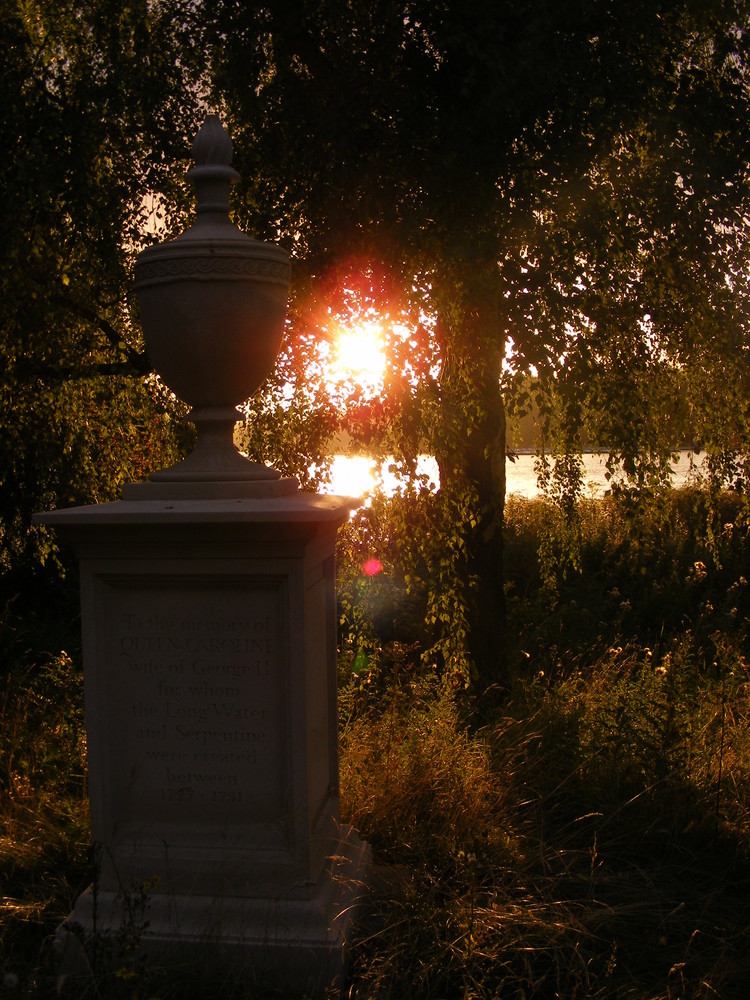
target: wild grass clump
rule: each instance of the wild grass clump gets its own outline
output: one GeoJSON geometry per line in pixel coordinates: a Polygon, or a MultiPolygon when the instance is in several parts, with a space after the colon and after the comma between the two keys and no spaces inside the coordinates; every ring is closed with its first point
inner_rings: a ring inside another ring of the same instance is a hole
{"type": "MultiPolygon", "coordinates": [[[[461,868],[461,860],[472,853],[512,859],[515,844],[511,803],[513,761],[506,760],[507,781],[498,781],[499,761],[492,758],[501,748],[490,744],[486,733],[470,731],[451,689],[434,678],[422,676],[401,689],[394,688],[383,701],[358,714],[342,715],[341,733],[342,811],[384,857],[396,863],[425,862],[444,875],[461,868]]],[[[342,692],[342,709],[348,706],[347,692],[342,692]]]]}
{"type": "Polygon", "coordinates": [[[635,644],[607,649],[598,662],[552,682],[541,676],[523,694],[538,713],[540,729],[557,748],[569,748],[573,739],[576,773],[585,775],[601,809],[606,810],[627,797],[659,798],[664,814],[659,821],[662,833],[692,830],[692,835],[711,839],[725,832],[742,843],[750,834],[748,767],[750,760],[750,666],[732,637],[715,635],[715,658],[708,662],[689,630],[656,657],[650,648],[635,644]]]}
{"type": "Polygon", "coordinates": [[[541,540],[558,514],[546,500],[509,497],[506,515],[505,553],[508,620],[508,670],[527,677],[531,669],[559,677],[597,661],[611,648],[626,647],[634,641],[651,650],[657,665],[663,652],[689,630],[696,655],[709,663],[714,659],[714,635],[732,635],[747,654],[750,650],[750,523],[744,498],[728,493],[715,497],[695,488],[673,490],[639,509],[624,508],[611,497],[580,501],[575,517],[580,518],[579,571],[572,572],[565,561],[543,567],[540,557],[541,540]]]}
{"type": "Polygon", "coordinates": [[[540,864],[530,826],[534,814],[524,771],[529,753],[535,752],[536,733],[525,723],[508,715],[491,728],[475,730],[452,688],[425,677],[393,690],[390,701],[373,706],[345,719],[341,747],[342,811],[376,850],[373,901],[356,949],[352,997],[479,997],[531,995],[527,988],[548,981],[566,991],[559,996],[572,996],[591,979],[595,952],[581,943],[587,932],[573,906],[565,910],[540,864]]]}

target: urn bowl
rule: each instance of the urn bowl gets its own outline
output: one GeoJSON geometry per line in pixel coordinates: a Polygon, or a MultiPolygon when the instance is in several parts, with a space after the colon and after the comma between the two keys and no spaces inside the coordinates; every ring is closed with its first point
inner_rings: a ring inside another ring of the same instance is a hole
{"type": "Polygon", "coordinates": [[[136,266],[136,283],[145,342],[153,367],[169,387],[195,410],[233,408],[250,397],[273,369],[282,339],[290,270],[288,256],[282,248],[243,237],[239,239],[189,239],[190,231],[172,242],[148,248],[140,256],[136,266]]]}

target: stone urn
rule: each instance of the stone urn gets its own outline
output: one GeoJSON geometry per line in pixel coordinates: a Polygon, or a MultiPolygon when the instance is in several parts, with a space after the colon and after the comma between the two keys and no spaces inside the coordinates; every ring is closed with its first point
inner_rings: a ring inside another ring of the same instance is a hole
{"type": "MultiPolygon", "coordinates": [[[[233,496],[241,483],[240,495],[266,493],[281,473],[243,458],[233,444],[233,428],[240,416],[236,407],[250,397],[272,371],[282,340],[290,275],[289,255],[281,246],[255,240],[242,233],[229,219],[229,191],[240,175],[231,167],[233,145],[217,116],[209,115],[191,147],[195,165],[187,174],[198,198],[194,225],[172,241],[147,248],[137,257],[135,283],[147,351],[156,372],[173,392],[192,407],[189,418],[197,426],[197,446],[184,462],[151,475],[152,483],[164,484],[163,496],[200,495],[200,488],[190,490],[189,484],[204,484],[204,494],[222,493],[233,496]]],[[[296,488],[296,480],[282,480],[271,493],[288,492],[296,488]]],[[[138,483],[136,490],[151,486],[138,483]]]]}

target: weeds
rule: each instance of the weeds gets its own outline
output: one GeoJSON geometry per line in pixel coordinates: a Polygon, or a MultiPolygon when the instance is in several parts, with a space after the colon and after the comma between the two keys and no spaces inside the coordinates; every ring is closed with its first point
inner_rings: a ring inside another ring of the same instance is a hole
{"type": "Polygon", "coordinates": [[[489,723],[475,730],[473,706],[418,670],[418,659],[397,644],[382,647],[366,675],[344,671],[342,769],[345,808],[387,863],[368,930],[358,947],[352,997],[477,998],[631,998],[661,1000],[745,997],[750,968],[748,765],[750,758],[748,539],[740,512],[725,498],[711,546],[701,543],[700,522],[708,515],[700,495],[686,491],[636,522],[622,518],[612,503],[581,504],[580,575],[568,572],[554,579],[540,571],[537,556],[546,510],[544,501],[510,503],[507,548],[509,608],[516,636],[513,691],[489,723]]]}
{"type": "MultiPolygon", "coordinates": [[[[636,521],[605,501],[580,507],[580,574],[542,575],[537,558],[544,502],[511,502],[507,526],[508,586],[513,683],[505,700],[487,707],[442,681],[422,656],[418,629],[379,633],[377,616],[341,647],[340,664],[342,813],[376,849],[371,905],[354,944],[349,1000],[611,1000],[744,1000],[750,975],[750,549],[743,509],[734,499],[682,491],[636,521]]],[[[51,638],[22,624],[10,607],[0,622],[6,666],[0,677],[2,828],[0,840],[0,982],[5,974],[11,997],[53,997],[55,973],[48,942],[88,879],[79,658],[67,635],[51,638]]],[[[266,997],[239,976],[208,982],[159,982],[134,962],[116,982],[98,981],[101,998],[266,997]]],[[[372,606],[381,618],[385,601],[405,607],[396,576],[367,584],[372,606]]],[[[419,607],[408,603],[409,620],[419,618],[419,607]]],[[[144,923],[137,908],[132,926],[144,923]]]]}
{"type": "Polygon", "coordinates": [[[576,675],[554,684],[521,685],[494,728],[472,732],[453,696],[443,691],[426,705],[419,685],[378,714],[350,727],[342,752],[345,805],[387,863],[367,932],[359,944],[352,997],[442,997],[621,997],[656,998],[743,997],[750,968],[750,873],[747,819],[742,783],[722,786],[721,824],[716,832],[714,806],[723,738],[724,776],[730,772],[729,747],[739,742],[733,762],[746,747],[747,715],[729,715],[746,711],[745,679],[696,674],[696,662],[673,653],[674,678],[655,670],[648,652],[631,648],[608,655],[587,680],[576,675]],[[724,736],[717,716],[723,683],[725,706],[724,736]]]}

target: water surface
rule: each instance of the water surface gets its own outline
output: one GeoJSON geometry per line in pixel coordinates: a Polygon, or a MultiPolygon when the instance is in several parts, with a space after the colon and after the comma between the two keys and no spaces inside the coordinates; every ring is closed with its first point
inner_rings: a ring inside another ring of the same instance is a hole
{"type": "MultiPolygon", "coordinates": [[[[388,495],[392,495],[398,487],[398,479],[387,469],[392,460],[386,460],[379,469],[375,461],[365,456],[336,455],[333,460],[331,485],[324,492],[342,495],[357,496],[369,493],[379,487],[388,495]]],[[[507,493],[532,498],[540,494],[534,467],[534,455],[522,454],[506,463],[507,493]]],[[[605,476],[607,455],[585,454],[583,458],[585,473],[585,486],[584,493],[593,497],[600,496],[610,488],[605,476]]],[[[696,468],[700,468],[702,457],[687,451],[682,451],[673,465],[672,483],[676,487],[682,486],[696,475],[696,468]]],[[[420,459],[418,471],[427,475],[429,481],[437,488],[439,477],[436,460],[425,454],[420,459]]]]}

